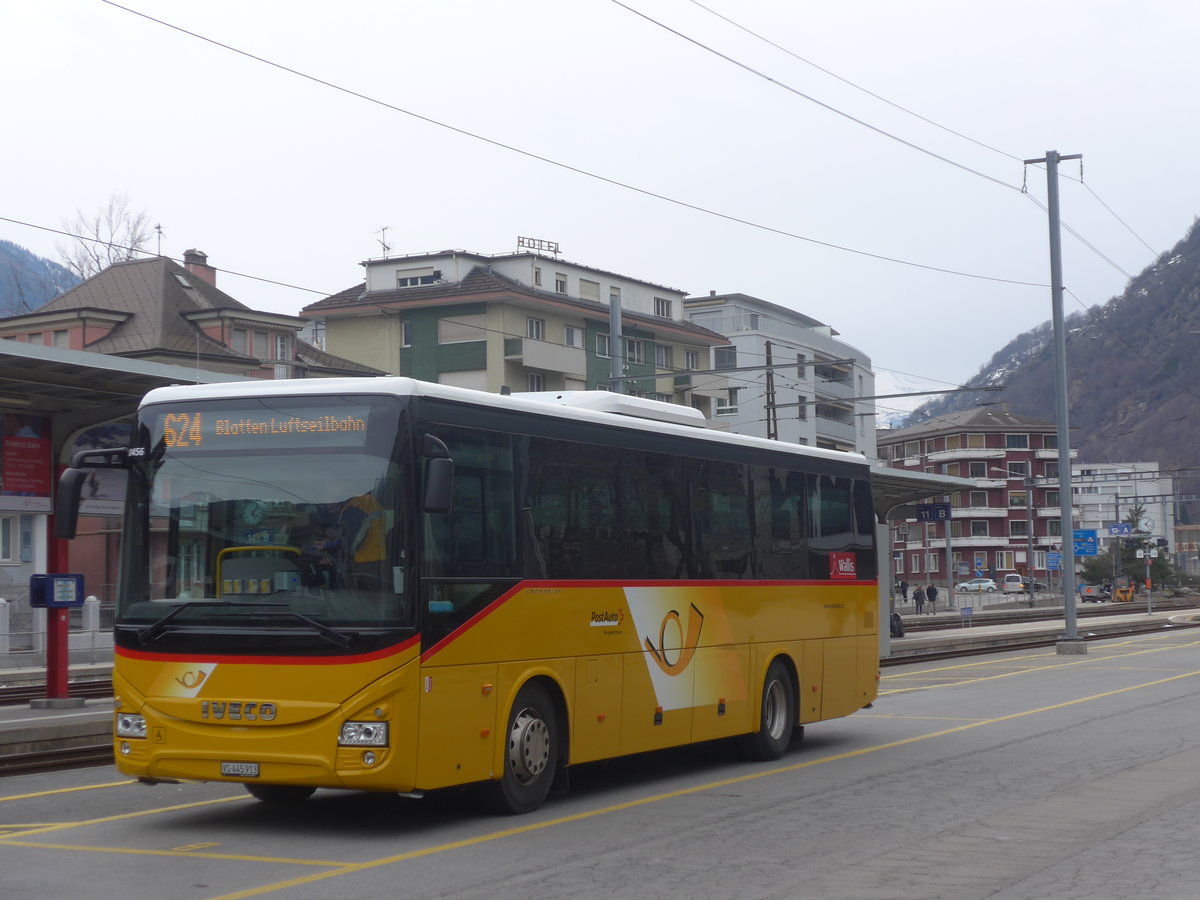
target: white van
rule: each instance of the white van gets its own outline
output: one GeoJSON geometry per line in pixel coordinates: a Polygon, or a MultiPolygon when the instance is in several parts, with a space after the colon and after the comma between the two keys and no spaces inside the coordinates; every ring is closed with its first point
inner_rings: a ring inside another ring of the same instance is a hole
{"type": "Polygon", "coordinates": [[[1011,573],[1004,576],[1002,582],[1002,590],[1005,592],[1023,592],[1023,577],[1015,573],[1011,573]]]}

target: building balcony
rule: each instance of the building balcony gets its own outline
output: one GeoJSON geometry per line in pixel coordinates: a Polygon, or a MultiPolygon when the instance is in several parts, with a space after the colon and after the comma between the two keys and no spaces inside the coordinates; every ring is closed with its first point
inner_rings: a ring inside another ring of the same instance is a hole
{"type": "Polygon", "coordinates": [[[1009,509],[1006,507],[963,507],[953,509],[951,515],[952,519],[989,518],[1004,518],[1008,517],[1009,509]]]}
{"type": "Polygon", "coordinates": [[[505,338],[504,349],[506,361],[518,362],[527,368],[553,372],[560,372],[568,375],[582,377],[586,376],[586,353],[584,349],[528,338],[505,338]]]}
{"type": "MultiPolygon", "coordinates": [[[[1035,459],[1055,460],[1059,458],[1059,451],[1056,449],[1040,449],[1035,451],[1035,459]]],[[[1074,460],[1078,455],[1078,451],[1074,448],[1070,450],[1069,457],[1074,460]]]]}
{"type": "Polygon", "coordinates": [[[927,462],[947,462],[963,460],[981,460],[1004,459],[1007,451],[1000,448],[961,448],[933,452],[926,455],[927,462]]]}
{"type": "Polygon", "coordinates": [[[826,418],[819,416],[815,416],[811,419],[815,425],[815,433],[818,438],[823,437],[844,442],[855,446],[856,435],[854,424],[826,418]]]}

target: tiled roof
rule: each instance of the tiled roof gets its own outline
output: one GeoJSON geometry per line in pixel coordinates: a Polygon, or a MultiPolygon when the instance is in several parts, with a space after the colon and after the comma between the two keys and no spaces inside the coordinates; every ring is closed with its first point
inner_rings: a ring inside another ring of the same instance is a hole
{"type": "MultiPolygon", "coordinates": [[[[475,266],[461,282],[451,282],[399,289],[367,292],[364,283],[351,287],[304,307],[299,313],[303,316],[313,317],[336,310],[389,305],[421,306],[432,302],[459,299],[466,302],[497,294],[515,295],[558,305],[566,304],[583,314],[606,318],[609,313],[608,305],[526,285],[491,271],[485,266],[475,266]]],[[[660,330],[668,328],[689,333],[698,341],[713,344],[727,344],[729,338],[691,322],[657,317],[623,308],[622,318],[643,327],[660,330]]]]}
{"type": "Polygon", "coordinates": [[[1003,409],[994,407],[977,407],[971,409],[942,414],[926,422],[900,429],[882,430],[877,434],[879,443],[893,443],[899,440],[959,431],[993,432],[1010,431],[1053,431],[1057,428],[1054,423],[1032,417],[1009,412],[1003,409]]]}

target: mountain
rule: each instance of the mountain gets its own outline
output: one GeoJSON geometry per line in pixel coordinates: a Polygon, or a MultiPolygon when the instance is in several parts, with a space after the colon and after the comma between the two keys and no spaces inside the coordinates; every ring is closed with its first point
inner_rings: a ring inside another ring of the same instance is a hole
{"type": "Polygon", "coordinates": [[[0,318],[30,312],[79,283],[78,277],[64,267],[52,261],[37,256],[22,247],[8,241],[0,240],[0,318]]]}
{"type": "MultiPolygon", "coordinates": [[[[1165,470],[1200,466],[1200,222],[1196,220],[1183,240],[1130,281],[1124,292],[1101,305],[1065,317],[1069,422],[1081,462],[1158,461],[1165,470]]],[[[955,394],[933,399],[914,410],[904,424],[915,424],[951,411],[1000,402],[1012,412],[1056,421],[1052,324],[1048,322],[1013,339],[987,362],[965,387],[1004,385],[1003,391],[955,394]]]]}

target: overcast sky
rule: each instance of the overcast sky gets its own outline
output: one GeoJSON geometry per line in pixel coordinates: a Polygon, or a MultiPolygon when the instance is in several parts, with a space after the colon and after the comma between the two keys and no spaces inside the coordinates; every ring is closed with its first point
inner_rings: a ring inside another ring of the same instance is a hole
{"type": "MultiPolygon", "coordinates": [[[[1200,210],[1195,53],[1200,7],[1194,0],[1038,0],[867,0],[819,3],[796,0],[464,0],[127,0],[132,9],[353,93],[284,71],[97,0],[0,0],[0,76],[5,87],[5,138],[0,144],[0,216],[51,228],[99,209],[117,192],[163,228],[161,253],[176,258],[195,246],[217,267],[310,289],[289,289],[221,273],[218,285],[248,306],[287,314],[361,280],[361,260],[381,255],[381,227],[393,255],[456,248],[488,253],[515,251],[518,234],[558,241],[565,259],[696,293],[744,291],[827,322],[873,361],[881,390],[950,387],[970,377],[1006,340],[1050,318],[1045,171],[1021,163],[1051,150],[1085,157],[1063,165],[1062,218],[1101,253],[1064,234],[1066,312],[1104,302],[1185,233],[1200,210]]],[[[0,220],[0,236],[56,260],[63,237],[0,220]]]]}

